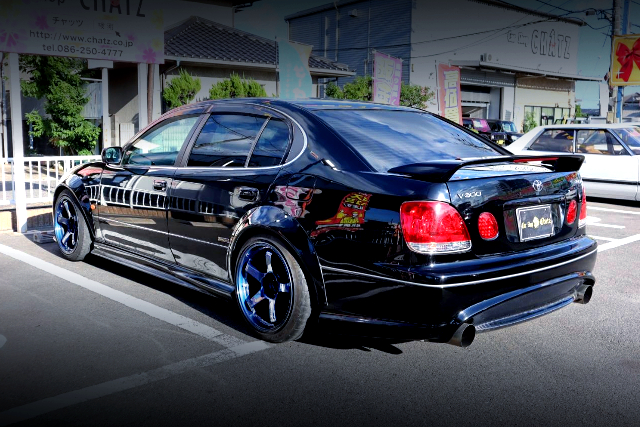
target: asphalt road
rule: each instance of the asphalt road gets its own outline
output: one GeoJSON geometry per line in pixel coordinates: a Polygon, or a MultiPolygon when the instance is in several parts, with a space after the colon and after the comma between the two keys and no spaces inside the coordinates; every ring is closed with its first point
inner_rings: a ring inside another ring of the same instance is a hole
{"type": "Polygon", "coordinates": [[[97,258],[70,264],[58,255],[56,244],[37,245],[23,235],[0,234],[0,425],[180,426],[187,425],[262,426],[399,426],[469,426],[640,425],[640,338],[636,321],[640,306],[640,273],[636,269],[640,255],[640,206],[590,201],[588,234],[597,237],[601,249],[595,271],[597,282],[590,305],[575,304],[542,318],[502,330],[479,334],[471,347],[463,349],[447,345],[418,342],[398,344],[326,336],[278,345],[264,344],[248,335],[232,303],[206,296],[97,258]]]}

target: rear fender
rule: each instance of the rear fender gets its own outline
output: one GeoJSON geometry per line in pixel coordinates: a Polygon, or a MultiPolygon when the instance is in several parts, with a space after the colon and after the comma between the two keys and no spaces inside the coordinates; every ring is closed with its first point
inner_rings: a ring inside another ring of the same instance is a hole
{"type": "Polygon", "coordinates": [[[324,282],[318,258],[314,247],[310,241],[307,234],[295,218],[287,214],[279,208],[271,206],[260,206],[249,211],[242,217],[236,226],[231,237],[227,254],[227,268],[231,281],[234,282],[235,268],[235,263],[243,244],[250,238],[258,234],[270,234],[280,239],[290,250],[302,267],[313,286],[308,287],[319,307],[327,304],[324,282]]]}

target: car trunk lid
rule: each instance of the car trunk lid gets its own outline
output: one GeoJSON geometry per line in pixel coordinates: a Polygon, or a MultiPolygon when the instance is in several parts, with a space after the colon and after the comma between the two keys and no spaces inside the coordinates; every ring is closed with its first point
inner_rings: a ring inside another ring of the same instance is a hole
{"type": "Polygon", "coordinates": [[[478,255],[484,255],[525,250],[570,238],[578,232],[578,221],[567,222],[567,212],[573,199],[579,212],[582,193],[581,181],[578,172],[583,160],[582,156],[533,157],[529,156],[506,156],[482,159],[452,160],[410,165],[393,169],[389,172],[405,174],[417,179],[446,183],[450,193],[450,202],[459,212],[468,228],[472,243],[471,251],[478,255]],[[492,214],[498,225],[498,235],[493,238],[482,238],[480,215],[492,214]]]}

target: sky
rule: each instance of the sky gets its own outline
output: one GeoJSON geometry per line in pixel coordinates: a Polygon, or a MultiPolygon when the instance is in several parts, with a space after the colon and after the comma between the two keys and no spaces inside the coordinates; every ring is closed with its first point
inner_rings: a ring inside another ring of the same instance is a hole
{"type": "MultiPolygon", "coordinates": [[[[606,20],[601,20],[596,16],[587,16],[584,10],[591,8],[598,9],[612,9],[614,0],[504,0],[513,4],[544,12],[582,19],[590,25],[581,28],[578,58],[578,70],[579,74],[592,77],[600,77],[605,75],[609,69],[611,57],[611,39],[607,34],[611,24],[606,20]]],[[[236,15],[236,28],[272,39],[278,38],[286,40],[288,36],[287,27],[284,16],[306,9],[329,3],[327,0],[261,0],[236,15]]],[[[583,108],[597,108],[599,100],[599,91],[597,83],[585,82],[576,82],[576,97],[583,108]]],[[[630,33],[640,32],[640,2],[630,1],[630,33]]],[[[640,87],[627,87],[626,94],[640,91],[640,87]]],[[[461,34],[465,33],[464,28],[460,28],[461,34]]]]}

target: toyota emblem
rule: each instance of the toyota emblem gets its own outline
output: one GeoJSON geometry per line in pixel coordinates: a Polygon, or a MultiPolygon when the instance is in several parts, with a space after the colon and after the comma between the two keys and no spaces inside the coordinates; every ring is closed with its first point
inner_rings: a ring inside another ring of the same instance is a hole
{"type": "Polygon", "coordinates": [[[543,189],[543,183],[539,180],[535,180],[532,185],[537,194],[538,193],[543,189]]]}

